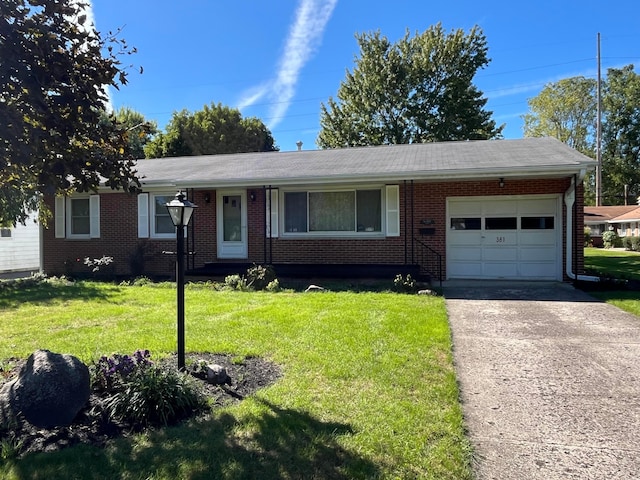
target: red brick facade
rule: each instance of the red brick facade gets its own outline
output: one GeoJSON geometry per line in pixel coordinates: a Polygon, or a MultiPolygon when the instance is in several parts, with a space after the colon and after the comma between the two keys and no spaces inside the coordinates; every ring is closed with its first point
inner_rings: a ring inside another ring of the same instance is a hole
{"type": "MultiPolygon", "coordinates": [[[[248,262],[292,263],[395,264],[413,263],[417,248],[413,238],[419,238],[442,255],[444,272],[446,272],[446,206],[448,197],[477,196],[506,196],[552,194],[563,195],[570,186],[571,177],[557,179],[507,179],[503,188],[498,185],[497,179],[488,181],[460,181],[424,183],[400,182],[400,237],[358,239],[350,238],[322,238],[296,239],[283,237],[265,240],[265,192],[261,189],[247,189],[248,249],[248,262]],[[420,237],[418,230],[426,225],[420,222],[426,219],[433,220],[434,235],[420,237]],[[250,200],[250,192],[255,193],[255,200],[250,200]]],[[[99,258],[105,255],[115,258],[109,272],[118,275],[129,275],[139,273],[147,275],[172,275],[174,267],[174,256],[161,252],[175,250],[175,239],[138,239],[137,220],[137,197],[120,193],[105,193],[100,196],[100,238],[81,240],[55,238],[53,226],[43,232],[43,266],[47,274],[70,274],[89,273],[89,269],[83,265],[83,257],[99,258]],[[140,273],[139,261],[141,254],[144,258],[144,267],[140,273]]],[[[199,267],[208,262],[221,262],[216,255],[216,195],[214,190],[189,190],[189,199],[199,206],[194,215],[187,242],[187,249],[196,253],[189,266],[199,267]]],[[[576,211],[580,213],[574,216],[575,245],[578,249],[574,258],[574,271],[583,272],[583,190],[580,184],[576,192],[576,211]]],[[[566,213],[563,200],[563,248],[563,272],[565,271],[566,213]]],[[[53,199],[48,199],[48,204],[53,212],[53,199]]]]}

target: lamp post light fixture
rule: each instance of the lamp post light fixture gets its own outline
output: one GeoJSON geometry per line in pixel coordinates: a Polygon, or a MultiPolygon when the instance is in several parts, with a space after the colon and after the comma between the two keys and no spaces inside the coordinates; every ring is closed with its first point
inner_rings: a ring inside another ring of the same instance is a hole
{"type": "Polygon", "coordinates": [[[177,244],[176,259],[177,312],[177,345],[178,367],[181,371],[185,369],[185,333],[184,310],[184,258],[185,254],[184,249],[184,229],[188,225],[194,210],[198,206],[185,199],[185,195],[182,191],[178,191],[174,199],[166,204],[167,209],[173,223],[176,228],[176,240],[177,244]]]}

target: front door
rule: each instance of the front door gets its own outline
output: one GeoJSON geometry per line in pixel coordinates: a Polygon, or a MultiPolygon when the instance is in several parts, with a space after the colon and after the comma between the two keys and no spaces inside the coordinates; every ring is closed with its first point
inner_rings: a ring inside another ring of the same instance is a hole
{"type": "Polygon", "coordinates": [[[226,258],[247,259],[247,223],[246,200],[246,191],[217,191],[217,238],[218,258],[226,258]]]}

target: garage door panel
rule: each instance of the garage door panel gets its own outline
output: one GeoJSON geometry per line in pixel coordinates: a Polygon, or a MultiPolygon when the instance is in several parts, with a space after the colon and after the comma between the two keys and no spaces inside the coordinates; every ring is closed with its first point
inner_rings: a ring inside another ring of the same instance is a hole
{"type": "Polygon", "coordinates": [[[512,262],[516,262],[518,259],[518,248],[514,246],[515,247],[508,247],[486,248],[483,249],[483,255],[482,257],[484,261],[495,262],[507,261],[512,262]]]}
{"type": "Polygon", "coordinates": [[[455,262],[459,261],[468,262],[482,262],[482,248],[477,246],[475,247],[452,248],[450,254],[450,260],[455,262]]]}
{"type": "Polygon", "coordinates": [[[527,279],[559,279],[561,269],[559,265],[562,257],[560,248],[561,238],[559,232],[562,227],[558,197],[476,197],[454,198],[448,200],[447,265],[447,273],[450,278],[527,279]],[[479,230],[463,230],[463,228],[474,228],[479,230]],[[465,220],[468,218],[474,219],[475,223],[465,220]]]}

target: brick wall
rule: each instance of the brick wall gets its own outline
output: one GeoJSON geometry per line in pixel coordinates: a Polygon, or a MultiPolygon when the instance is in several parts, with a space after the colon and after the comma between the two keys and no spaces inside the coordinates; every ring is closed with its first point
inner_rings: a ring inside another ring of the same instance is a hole
{"type": "MultiPolygon", "coordinates": [[[[298,239],[280,237],[265,241],[265,192],[261,189],[247,189],[248,237],[248,262],[262,263],[270,257],[272,263],[361,263],[392,264],[411,263],[417,248],[411,238],[418,237],[441,254],[446,273],[446,197],[509,195],[563,194],[570,185],[570,178],[527,180],[506,179],[504,188],[500,188],[497,179],[489,181],[463,181],[400,184],[400,217],[401,231],[399,237],[362,239],[334,238],[298,239]],[[426,226],[420,220],[434,220],[428,227],[436,229],[432,236],[418,236],[418,229],[426,226]],[[255,192],[255,200],[250,199],[251,192],[255,192]]],[[[81,260],[86,256],[97,258],[106,255],[114,257],[113,273],[120,275],[131,275],[135,252],[144,252],[144,274],[173,276],[175,257],[161,252],[175,250],[175,240],[137,239],[137,197],[119,193],[101,194],[101,238],[88,240],[55,239],[53,224],[44,232],[43,243],[44,269],[49,274],[89,273],[81,260]]],[[[216,195],[214,190],[189,192],[189,198],[199,206],[193,217],[186,248],[195,253],[191,260],[196,268],[208,262],[223,262],[216,257],[216,195]]],[[[580,213],[575,222],[578,253],[577,267],[581,272],[583,267],[582,249],[583,217],[580,213]]],[[[576,197],[578,212],[582,212],[583,190],[580,185],[576,197]]],[[[563,256],[565,251],[565,233],[563,228],[563,256]]],[[[563,224],[567,220],[563,202],[563,224]]],[[[53,199],[49,198],[48,203],[53,212],[53,199]]]]}

